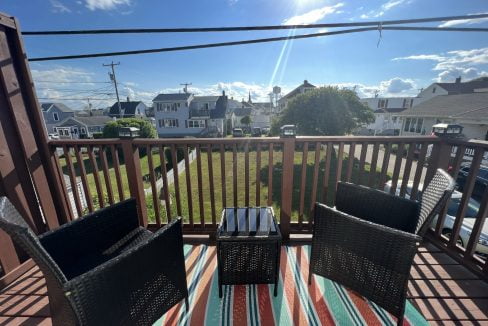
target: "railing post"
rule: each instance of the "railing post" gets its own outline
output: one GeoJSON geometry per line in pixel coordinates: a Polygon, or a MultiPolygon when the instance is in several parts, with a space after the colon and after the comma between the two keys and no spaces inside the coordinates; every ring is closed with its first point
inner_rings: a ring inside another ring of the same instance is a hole
{"type": "Polygon", "coordinates": [[[426,187],[435,174],[437,169],[439,168],[443,169],[447,171],[450,162],[451,146],[444,140],[442,139],[438,142],[433,144],[433,150],[432,150],[426,175],[423,183],[424,187],[426,187]]]}
{"type": "Polygon", "coordinates": [[[129,188],[131,197],[135,198],[137,203],[138,214],[139,220],[141,226],[147,227],[148,223],[147,218],[147,209],[144,190],[142,182],[142,177],[139,153],[138,147],[134,146],[132,140],[128,139],[121,141],[124,155],[124,159],[126,170],[129,188]]]}
{"type": "Polygon", "coordinates": [[[284,138],[283,147],[283,161],[282,180],[281,199],[280,222],[280,229],[282,234],[283,240],[288,240],[290,235],[290,225],[292,205],[293,185],[294,156],[295,146],[295,138],[284,138]]]}

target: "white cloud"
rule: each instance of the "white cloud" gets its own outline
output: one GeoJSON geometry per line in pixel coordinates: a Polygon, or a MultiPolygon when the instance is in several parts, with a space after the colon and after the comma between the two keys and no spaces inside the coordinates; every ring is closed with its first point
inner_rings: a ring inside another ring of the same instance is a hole
{"type": "MultiPolygon", "coordinates": [[[[451,27],[459,25],[467,25],[478,24],[486,22],[488,22],[488,17],[486,18],[464,19],[462,20],[447,21],[442,23],[437,27],[451,27]]],[[[488,12],[482,12],[484,13],[469,14],[471,15],[488,14],[488,12]]]]}
{"type": "Polygon", "coordinates": [[[363,98],[366,97],[374,97],[376,92],[382,96],[415,96],[418,92],[416,83],[411,79],[396,77],[387,80],[382,81],[376,85],[368,85],[360,83],[339,83],[331,84],[331,86],[336,86],[340,88],[345,88],[355,90],[359,97],[363,98]]]}
{"type": "Polygon", "coordinates": [[[389,0],[381,5],[379,8],[372,10],[366,13],[361,15],[360,18],[364,19],[381,17],[382,16],[388,11],[398,6],[411,3],[414,0],[389,0]]]}
{"type": "Polygon", "coordinates": [[[111,10],[115,9],[120,6],[126,6],[131,4],[131,0],[85,0],[86,4],[86,7],[90,10],[94,11],[97,10],[111,10]]]}
{"type": "Polygon", "coordinates": [[[436,81],[451,81],[455,78],[460,76],[467,80],[488,74],[484,69],[486,69],[488,64],[488,46],[487,48],[483,48],[467,50],[456,50],[438,54],[423,54],[394,58],[393,61],[402,60],[421,60],[432,61],[436,64],[431,69],[437,73],[436,81]]]}
{"type": "Polygon", "coordinates": [[[285,25],[297,25],[310,24],[315,23],[323,19],[326,16],[338,12],[337,8],[339,8],[345,5],[342,3],[337,3],[336,5],[330,6],[326,6],[316,9],[310,11],[303,14],[294,16],[284,20],[282,24],[285,25]]]}
{"type": "Polygon", "coordinates": [[[51,11],[55,13],[71,13],[71,9],[69,8],[61,2],[57,0],[50,0],[51,5],[52,7],[51,11]]]}

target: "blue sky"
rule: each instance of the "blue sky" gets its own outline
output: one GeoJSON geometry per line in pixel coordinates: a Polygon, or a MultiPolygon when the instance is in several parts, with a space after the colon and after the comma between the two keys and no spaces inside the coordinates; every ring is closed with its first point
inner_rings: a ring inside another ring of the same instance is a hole
{"type": "MultiPolygon", "coordinates": [[[[481,33],[451,33],[383,31],[381,41],[377,48],[379,33],[375,32],[271,43],[158,54],[30,63],[40,98],[91,98],[95,107],[106,106],[113,98],[106,67],[101,66],[113,60],[122,64],[116,68],[122,95],[149,102],[157,92],[179,92],[182,82],[192,82],[190,90],[198,94],[216,94],[224,90],[236,99],[242,99],[250,90],[254,100],[265,100],[272,86],[279,85],[285,92],[291,90],[306,79],[316,85],[336,85],[356,88],[361,96],[372,96],[376,90],[382,95],[397,96],[413,95],[434,81],[451,81],[458,76],[469,79],[488,74],[488,37],[481,33]]],[[[471,14],[488,12],[486,0],[461,1],[457,0],[334,0],[214,0],[178,1],[143,0],[7,0],[2,3],[2,11],[19,18],[23,30],[83,29],[100,28],[199,27],[258,25],[400,19],[471,14]]],[[[173,34],[24,37],[29,57],[141,49],[287,35],[287,31],[252,32],[173,34]]],[[[488,26],[488,20],[472,20],[468,22],[444,23],[443,26],[488,26]]],[[[75,108],[81,108],[88,102],[65,100],[75,108]]],[[[296,34],[308,32],[297,30],[296,34]]]]}

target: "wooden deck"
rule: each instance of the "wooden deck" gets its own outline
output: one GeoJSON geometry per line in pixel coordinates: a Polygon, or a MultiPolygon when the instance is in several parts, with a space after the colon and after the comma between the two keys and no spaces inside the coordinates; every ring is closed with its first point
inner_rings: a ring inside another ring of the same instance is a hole
{"type": "MultiPolygon", "coordinates": [[[[419,249],[419,253],[415,259],[415,264],[412,270],[412,279],[409,286],[409,296],[411,301],[422,313],[431,324],[454,325],[488,325],[488,283],[482,280],[444,253],[431,244],[427,244],[419,249]]],[[[0,325],[51,325],[47,294],[44,280],[41,272],[35,267],[21,277],[9,287],[0,293],[0,325]]]]}

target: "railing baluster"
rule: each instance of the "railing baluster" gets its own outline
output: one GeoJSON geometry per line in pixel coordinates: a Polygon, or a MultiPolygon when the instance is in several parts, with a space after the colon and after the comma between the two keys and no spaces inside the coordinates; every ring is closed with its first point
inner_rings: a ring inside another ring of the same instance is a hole
{"type": "Polygon", "coordinates": [[[92,167],[93,175],[97,192],[98,199],[99,203],[99,207],[102,208],[105,206],[104,203],[104,196],[102,187],[100,179],[98,167],[93,151],[93,146],[88,146],[87,148],[87,152],[89,157],[90,163],[92,167]]]}
{"type": "Polygon", "coordinates": [[[225,144],[221,143],[223,144],[220,144],[220,153],[221,173],[221,178],[222,198],[222,209],[226,207],[227,206],[226,199],[227,195],[226,190],[226,175],[225,170],[226,172],[225,159],[225,144]]]}
{"type": "Polygon", "coordinates": [[[181,206],[181,202],[179,184],[179,175],[178,164],[177,153],[176,148],[174,143],[170,147],[173,169],[173,176],[175,191],[176,204],[177,208],[177,212],[178,216],[182,216],[181,206]]]}
{"type": "Polygon", "coordinates": [[[403,158],[404,147],[404,143],[400,142],[398,145],[398,150],[397,150],[395,162],[394,169],[392,177],[392,181],[390,190],[390,194],[395,194],[398,182],[400,170],[403,158]]]}
{"type": "Polygon", "coordinates": [[[365,162],[367,151],[368,145],[370,145],[366,142],[363,142],[361,145],[361,151],[359,164],[359,168],[358,175],[357,184],[361,184],[362,180],[362,177],[365,171],[364,170],[365,162]]]}
{"type": "Polygon", "coordinates": [[[255,202],[256,206],[260,206],[260,193],[261,183],[260,179],[261,161],[261,143],[258,142],[256,146],[256,188],[255,195],[256,193],[256,198],[255,202]]]}
{"type": "MultiPolygon", "coordinates": [[[[52,156],[53,154],[55,164],[57,169],[63,192],[64,192],[64,197],[68,200],[70,200],[67,191],[67,186],[65,182],[64,175],[63,171],[61,166],[60,159],[57,152],[57,147],[55,147],[52,151],[52,156]]],[[[67,210],[68,216],[66,217],[68,221],[73,220],[74,218],[74,213],[72,208],[70,204],[67,202],[67,210]]]]}
{"type": "Polygon", "coordinates": [[[385,150],[382,164],[380,177],[379,180],[379,186],[378,184],[379,190],[383,188],[386,181],[386,178],[388,170],[390,160],[390,156],[392,147],[392,143],[388,141],[388,143],[383,146],[385,146],[385,150]]]}
{"type": "Polygon", "coordinates": [[[86,171],[83,159],[81,153],[80,148],[77,144],[74,148],[75,153],[79,171],[80,171],[80,175],[87,205],[89,212],[93,212],[94,211],[93,202],[91,194],[88,183],[86,171]]]}
{"type": "Polygon", "coordinates": [[[349,146],[348,160],[348,164],[346,174],[346,182],[350,182],[351,180],[352,173],[355,157],[355,149],[356,143],[354,142],[352,142],[349,146]]]}
{"type": "Polygon", "coordinates": [[[67,146],[63,146],[63,151],[66,163],[68,170],[71,186],[72,193],[76,208],[78,217],[82,216],[82,212],[83,210],[81,205],[80,196],[78,189],[76,180],[76,176],[73,165],[70,155],[69,151],[67,148],[67,146]]]}
{"type": "Polygon", "coordinates": [[[416,144],[414,143],[410,143],[405,164],[402,180],[402,183],[400,189],[400,195],[401,197],[405,197],[406,192],[409,181],[412,164],[415,148],[416,144]]]}
{"type": "Polygon", "coordinates": [[[376,174],[377,165],[379,150],[379,142],[375,142],[373,146],[373,151],[371,163],[370,168],[369,178],[368,185],[369,187],[373,187],[374,185],[375,178],[376,174]]]}
{"type": "Polygon", "coordinates": [[[205,226],[205,213],[204,209],[203,188],[202,175],[201,156],[201,152],[200,145],[198,144],[196,145],[197,167],[197,175],[198,187],[199,203],[199,207],[200,219],[201,227],[204,228],[205,226]]]}
{"type": "Polygon", "coordinates": [[[238,165],[237,158],[237,145],[235,142],[233,145],[233,157],[232,155],[233,161],[233,201],[234,207],[238,207],[238,203],[237,184],[237,163],[238,165]]]}
{"type": "Polygon", "coordinates": [[[274,148],[274,144],[270,142],[269,146],[268,159],[268,192],[267,205],[270,206],[272,205],[272,201],[273,181],[273,173],[274,169],[273,166],[274,148]]]}
{"type": "Polygon", "coordinates": [[[323,185],[323,191],[322,195],[323,199],[323,203],[328,203],[328,196],[329,184],[330,170],[332,151],[333,147],[333,143],[329,142],[327,144],[325,160],[324,174],[323,185]]]}
{"type": "Polygon", "coordinates": [[[456,247],[457,240],[459,239],[459,232],[461,228],[464,217],[468,207],[468,204],[472,194],[483,157],[484,149],[480,147],[476,147],[469,171],[469,173],[463,188],[461,201],[457,211],[456,218],[452,230],[451,236],[449,240],[449,247],[456,247]]]}
{"type": "Polygon", "coordinates": [[[308,142],[304,142],[303,145],[303,151],[302,162],[301,175],[300,192],[300,196],[299,213],[298,218],[299,228],[302,229],[303,227],[304,203],[305,201],[306,175],[307,170],[308,154],[308,142]]]}
{"type": "Polygon", "coordinates": [[[310,209],[309,227],[311,230],[313,219],[313,215],[314,207],[316,200],[317,196],[317,192],[319,173],[320,157],[321,147],[321,143],[316,141],[315,146],[314,171],[312,181],[310,209]]]}
{"type": "Polygon", "coordinates": [[[110,205],[114,205],[114,200],[112,186],[110,178],[109,169],[105,150],[105,146],[100,146],[99,149],[99,153],[102,165],[105,183],[105,187],[107,191],[108,198],[110,205]]]}
{"type": "Polygon", "coordinates": [[[210,197],[211,205],[212,221],[212,225],[216,227],[216,213],[215,200],[214,179],[213,172],[212,151],[212,145],[208,143],[207,151],[208,167],[209,183],[210,197]]]}
{"type": "Polygon", "coordinates": [[[153,204],[156,222],[157,226],[160,227],[161,225],[161,221],[159,205],[158,192],[157,193],[156,180],[154,170],[154,166],[152,154],[152,147],[149,145],[147,145],[146,148],[147,155],[150,180],[152,193],[153,204]]]}
{"type": "MultiPolygon", "coordinates": [[[[171,211],[170,194],[168,180],[167,176],[167,172],[165,156],[165,149],[161,144],[158,148],[159,152],[160,162],[161,171],[163,182],[163,190],[162,188],[164,199],[165,199],[166,213],[167,220],[168,224],[171,221],[172,217],[171,211]]],[[[191,200],[188,201],[191,202],[191,200]]]]}
{"type": "Polygon", "coordinates": [[[188,149],[190,148],[186,145],[185,144],[184,151],[185,172],[186,178],[187,198],[188,208],[189,222],[191,227],[194,228],[193,207],[193,203],[191,183],[191,176],[189,158],[188,149]]]}
{"type": "Polygon", "coordinates": [[[247,141],[244,145],[244,158],[245,164],[244,169],[245,179],[244,184],[245,182],[245,207],[249,207],[250,188],[249,183],[250,176],[248,175],[250,174],[249,167],[249,144],[247,141]]]}
{"type": "Polygon", "coordinates": [[[452,168],[450,172],[450,173],[453,178],[453,179],[457,179],[458,174],[460,169],[460,167],[464,159],[464,155],[466,150],[466,146],[465,145],[461,145],[457,147],[457,149],[452,168]]]}
{"type": "Polygon", "coordinates": [[[421,148],[417,162],[417,165],[413,183],[411,192],[410,197],[411,199],[415,199],[417,198],[418,190],[420,182],[423,172],[425,162],[427,151],[429,144],[425,142],[421,144],[421,148]]]}
{"type": "Polygon", "coordinates": [[[124,200],[125,198],[124,191],[124,187],[121,176],[120,168],[120,164],[117,146],[115,145],[111,145],[112,161],[113,163],[116,180],[118,190],[119,200],[120,201],[124,200]]]}
{"type": "Polygon", "coordinates": [[[488,214],[488,186],[484,192],[478,212],[475,218],[475,220],[469,240],[467,244],[464,259],[468,260],[472,258],[477,246],[478,242],[483,226],[486,221],[488,214]]]}
{"type": "MultiPolygon", "coordinates": [[[[336,164],[337,164],[336,169],[334,184],[334,194],[336,193],[337,187],[338,182],[340,182],[342,178],[342,170],[343,158],[344,148],[344,144],[345,143],[341,142],[339,144],[337,157],[336,164]]],[[[332,199],[332,203],[335,204],[335,194],[332,199]]]]}

